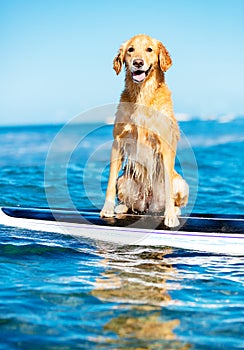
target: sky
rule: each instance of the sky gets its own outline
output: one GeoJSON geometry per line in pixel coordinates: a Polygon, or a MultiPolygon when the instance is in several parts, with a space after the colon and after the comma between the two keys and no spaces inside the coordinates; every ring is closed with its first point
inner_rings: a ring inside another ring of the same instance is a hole
{"type": "Polygon", "coordinates": [[[118,102],[123,85],[124,77],[122,72],[118,78],[112,68],[112,62],[122,42],[139,33],[145,33],[163,42],[172,57],[173,65],[166,74],[166,81],[172,92],[175,112],[198,116],[205,115],[217,115],[225,113],[244,114],[244,0],[132,0],[115,1],[49,0],[36,1],[30,0],[0,0],[0,125],[60,123],[65,122],[82,112],[99,106],[118,102]]]}

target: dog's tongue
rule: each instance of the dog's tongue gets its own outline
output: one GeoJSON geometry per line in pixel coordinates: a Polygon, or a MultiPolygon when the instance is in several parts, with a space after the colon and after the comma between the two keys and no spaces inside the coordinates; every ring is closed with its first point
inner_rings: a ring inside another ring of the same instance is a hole
{"type": "Polygon", "coordinates": [[[144,80],[146,76],[145,72],[139,72],[141,73],[135,72],[134,72],[132,76],[133,76],[133,80],[137,82],[140,82],[144,80]]]}

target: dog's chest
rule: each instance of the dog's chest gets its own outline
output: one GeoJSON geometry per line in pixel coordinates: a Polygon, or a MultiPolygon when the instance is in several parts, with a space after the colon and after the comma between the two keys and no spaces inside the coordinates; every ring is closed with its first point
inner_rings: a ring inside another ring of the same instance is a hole
{"type": "Polygon", "coordinates": [[[119,140],[120,149],[124,159],[131,166],[128,168],[134,168],[136,167],[139,172],[146,173],[151,179],[158,173],[158,169],[162,168],[163,160],[163,154],[169,147],[174,150],[177,142],[173,126],[171,119],[159,111],[151,107],[150,107],[128,103],[120,103],[116,117],[115,130],[114,136],[119,140]]]}
{"type": "Polygon", "coordinates": [[[176,147],[176,140],[173,125],[171,119],[169,118],[161,112],[154,109],[143,106],[139,106],[131,115],[129,124],[132,130],[131,137],[137,140],[137,142],[148,146],[152,148],[156,153],[161,152],[162,146],[166,145],[170,145],[170,147],[176,147]]]}
{"type": "Polygon", "coordinates": [[[141,115],[137,121],[133,120],[129,123],[125,125],[126,132],[120,139],[120,145],[127,171],[127,175],[131,174],[142,181],[147,183],[150,187],[155,182],[155,178],[160,174],[162,170],[162,166],[161,143],[159,135],[153,130],[151,130],[150,124],[146,118],[141,115]]]}

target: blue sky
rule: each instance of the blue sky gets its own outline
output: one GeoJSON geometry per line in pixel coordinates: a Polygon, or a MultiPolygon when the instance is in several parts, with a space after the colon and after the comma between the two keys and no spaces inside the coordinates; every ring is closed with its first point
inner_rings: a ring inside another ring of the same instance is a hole
{"type": "Polygon", "coordinates": [[[137,33],[146,33],[162,41],[170,53],[174,64],[166,74],[166,80],[173,94],[174,105],[176,113],[187,113],[195,115],[230,113],[244,114],[244,0],[163,0],[159,1],[129,0],[120,1],[42,0],[0,0],[0,124],[27,124],[64,122],[83,111],[104,104],[117,102],[123,86],[123,73],[118,78],[112,68],[112,61],[121,43],[137,33]]]}

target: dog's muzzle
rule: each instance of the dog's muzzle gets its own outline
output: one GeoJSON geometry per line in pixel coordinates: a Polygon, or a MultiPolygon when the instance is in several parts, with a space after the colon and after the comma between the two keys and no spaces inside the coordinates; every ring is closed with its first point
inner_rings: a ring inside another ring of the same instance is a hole
{"type": "MultiPolygon", "coordinates": [[[[133,82],[137,83],[141,83],[145,80],[148,75],[150,71],[152,66],[150,66],[146,71],[142,69],[139,68],[131,72],[131,75],[133,82]]],[[[133,65],[135,66],[134,63],[133,65]]]]}

